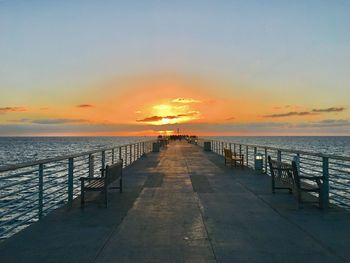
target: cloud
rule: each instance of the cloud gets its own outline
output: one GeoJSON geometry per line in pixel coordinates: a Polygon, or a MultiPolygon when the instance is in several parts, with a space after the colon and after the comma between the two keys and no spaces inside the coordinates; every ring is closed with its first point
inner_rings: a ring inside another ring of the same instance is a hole
{"type": "Polygon", "coordinates": [[[173,99],[172,102],[179,103],[197,103],[201,102],[201,101],[193,99],[194,98],[175,98],[177,99],[173,99]]]}
{"type": "Polygon", "coordinates": [[[35,119],[21,118],[23,119],[13,120],[8,120],[11,122],[22,123],[41,124],[49,125],[56,124],[65,124],[82,123],[86,123],[87,121],[88,120],[80,119],[35,119]]]}
{"type": "Polygon", "coordinates": [[[179,114],[175,116],[179,117],[189,117],[198,115],[201,113],[198,111],[191,111],[190,112],[183,114],[179,114]]]}
{"type": "Polygon", "coordinates": [[[81,104],[76,106],[79,108],[91,108],[96,107],[94,105],[90,104],[81,104]]]}
{"type": "Polygon", "coordinates": [[[230,117],[225,119],[227,121],[231,121],[237,119],[234,117],[230,117]]]}
{"type": "Polygon", "coordinates": [[[330,128],[335,127],[333,128],[340,127],[350,127],[350,122],[349,120],[339,119],[326,119],[328,120],[324,120],[317,122],[303,123],[294,125],[290,125],[290,127],[295,128],[330,128]]]}
{"type": "Polygon", "coordinates": [[[147,117],[143,119],[139,120],[136,121],[138,122],[155,122],[160,121],[164,119],[175,119],[181,117],[179,116],[150,116],[152,117],[147,117]]]}
{"type": "Polygon", "coordinates": [[[312,112],[322,113],[331,112],[340,112],[345,110],[345,108],[343,107],[329,107],[331,108],[319,109],[313,109],[312,112]]]}
{"type": "Polygon", "coordinates": [[[10,112],[24,112],[28,110],[24,107],[3,107],[1,108],[0,109],[0,114],[2,114],[10,112]]]}
{"type": "Polygon", "coordinates": [[[298,112],[293,111],[293,112],[282,113],[278,114],[265,115],[262,117],[269,118],[285,117],[296,116],[300,116],[315,115],[315,113],[309,112],[308,111],[298,112]]]}
{"type": "MultiPolygon", "coordinates": [[[[265,115],[262,117],[269,118],[285,117],[296,116],[300,116],[315,115],[324,113],[335,112],[341,112],[345,110],[345,108],[343,107],[329,107],[331,108],[318,109],[314,109],[311,111],[292,111],[285,113],[280,113],[265,115]]],[[[286,105],[289,107],[290,107],[290,105],[286,105]]]]}
{"type": "Polygon", "coordinates": [[[149,117],[143,118],[145,119],[135,120],[138,122],[143,122],[147,123],[154,122],[159,122],[165,120],[169,120],[180,119],[186,117],[192,117],[196,116],[200,114],[198,111],[192,111],[182,114],[175,115],[161,116],[157,116],[157,115],[149,117]]]}
{"type": "Polygon", "coordinates": [[[82,123],[87,122],[87,120],[81,119],[38,119],[36,120],[31,120],[30,122],[34,124],[50,124],[48,125],[55,124],[61,124],[78,123],[82,123]]]}
{"type": "Polygon", "coordinates": [[[31,119],[25,118],[21,118],[23,119],[19,119],[15,120],[16,119],[10,120],[6,120],[9,122],[22,123],[26,123],[31,122],[31,119]]]}

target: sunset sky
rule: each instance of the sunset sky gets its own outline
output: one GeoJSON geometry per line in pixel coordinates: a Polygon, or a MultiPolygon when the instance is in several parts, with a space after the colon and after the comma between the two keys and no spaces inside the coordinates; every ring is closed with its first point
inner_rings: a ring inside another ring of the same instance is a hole
{"type": "Polygon", "coordinates": [[[252,1],[248,0],[236,1],[165,1],[100,1],[0,0],[0,136],[69,135],[145,135],[168,134],[179,129],[183,133],[202,135],[350,135],[350,1],[337,0],[331,1],[252,1]]]}

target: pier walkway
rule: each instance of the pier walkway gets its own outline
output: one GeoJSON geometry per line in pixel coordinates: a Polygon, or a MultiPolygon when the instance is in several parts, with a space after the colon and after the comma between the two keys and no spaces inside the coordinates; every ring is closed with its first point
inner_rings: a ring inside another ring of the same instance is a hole
{"type": "Polygon", "coordinates": [[[103,202],[88,202],[82,210],[78,199],[72,206],[58,209],[41,220],[0,244],[0,262],[333,262],[350,262],[350,214],[342,209],[332,208],[326,211],[311,207],[296,210],[296,203],[292,195],[281,193],[271,195],[269,176],[257,175],[250,169],[233,169],[223,166],[223,158],[213,153],[203,152],[202,148],[183,142],[174,142],[159,153],[150,153],[125,169],[124,176],[125,191],[121,194],[116,191],[110,194],[108,208],[104,208],[103,202]]]}

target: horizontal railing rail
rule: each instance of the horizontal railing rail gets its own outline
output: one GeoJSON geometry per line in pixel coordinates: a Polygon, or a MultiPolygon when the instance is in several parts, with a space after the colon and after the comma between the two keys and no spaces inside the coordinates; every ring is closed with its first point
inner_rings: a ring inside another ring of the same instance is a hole
{"type": "MultiPolygon", "coordinates": [[[[204,147],[204,142],[210,142],[211,151],[223,156],[223,149],[228,148],[237,153],[244,154],[244,165],[254,169],[256,169],[257,156],[259,155],[262,160],[262,172],[270,175],[267,159],[268,156],[276,160],[287,162],[298,159],[300,174],[306,176],[323,176],[325,179],[323,185],[323,192],[325,193],[323,201],[327,206],[329,202],[350,210],[350,157],[319,153],[290,149],[286,149],[275,147],[250,144],[244,144],[232,141],[225,141],[208,138],[199,138],[198,143],[200,146],[204,147]]],[[[313,182],[309,181],[311,185],[313,182]]]]}
{"type": "Polygon", "coordinates": [[[85,176],[97,176],[101,175],[101,169],[108,164],[112,164],[119,159],[123,159],[123,167],[128,166],[145,154],[152,151],[152,144],[156,140],[148,140],[89,151],[81,153],[57,157],[19,164],[4,166],[0,168],[0,239],[5,239],[46,215],[51,211],[65,204],[70,204],[80,193],[80,177],[85,176]]]}

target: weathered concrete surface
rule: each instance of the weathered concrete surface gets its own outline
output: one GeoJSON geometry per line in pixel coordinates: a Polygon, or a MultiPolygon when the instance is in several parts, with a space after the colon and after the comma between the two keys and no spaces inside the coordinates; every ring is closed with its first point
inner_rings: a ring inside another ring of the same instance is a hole
{"type": "Polygon", "coordinates": [[[224,166],[222,158],[212,153],[204,153],[201,148],[185,143],[173,143],[165,150],[158,154],[150,154],[138,161],[125,171],[125,192],[121,194],[117,192],[110,194],[109,208],[105,209],[102,203],[87,203],[84,209],[79,209],[79,200],[70,208],[61,208],[0,245],[0,262],[317,262],[350,262],[350,253],[348,246],[350,239],[350,214],[340,209],[331,209],[324,211],[311,207],[297,210],[293,196],[281,193],[273,195],[270,192],[270,182],[268,176],[256,175],[249,169],[232,169],[224,166]]]}

